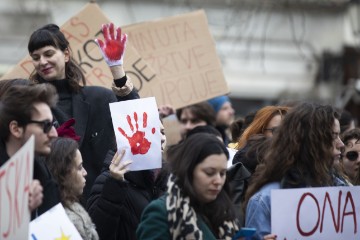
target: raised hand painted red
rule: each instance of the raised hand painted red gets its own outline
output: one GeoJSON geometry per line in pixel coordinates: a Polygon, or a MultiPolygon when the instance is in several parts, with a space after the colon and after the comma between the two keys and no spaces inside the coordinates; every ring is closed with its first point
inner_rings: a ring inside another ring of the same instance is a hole
{"type": "MultiPolygon", "coordinates": [[[[151,144],[145,137],[145,132],[143,131],[139,131],[138,118],[138,116],[136,112],[134,112],[135,128],[135,130],[132,122],[131,118],[128,114],[127,117],[127,121],[129,125],[130,129],[133,133],[133,135],[132,136],[128,136],[122,128],[118,127],[119,132],[125,137],[126,137],[130,145],[132,154],[136,155],[137,154],[146,154],[150,148],[151,144]]],[[[147,114],[145,111],[143,114],[143,128],[147,128],[147,114]]],[[[155,131],[155,128],[152,128],[152,132],[154,135],[155,131]]]]}

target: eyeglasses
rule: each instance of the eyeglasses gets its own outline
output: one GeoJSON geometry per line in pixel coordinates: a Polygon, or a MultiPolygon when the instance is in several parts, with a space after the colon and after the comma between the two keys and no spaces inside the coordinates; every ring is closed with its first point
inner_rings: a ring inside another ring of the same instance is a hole
{"type": "Polygon", "coordinates": [[[278,127],[274,127],[272,128],[265,128],[264,131],[271,131],[272,134],[278,130],[278,127]]]}
{"type": "Polygon", "coordinates": [[[51,121],[49,120],[39,121],[31,120],[27,122],[29,123],[27,124],[32,123],[39,124],[43,126],[43,132],[46,134],[50,132],[53,126],[55,127],[57,123],[57,121],[55,120],[51,121]]]}
{"type": "Polygon", "coordinates": [[[346,156],[346,158],[350,161],[354,161],[358,159],[359,155],[359,153],[355,151],[350,151],[348,152],[347,152],[345,156],[346,156]]]}

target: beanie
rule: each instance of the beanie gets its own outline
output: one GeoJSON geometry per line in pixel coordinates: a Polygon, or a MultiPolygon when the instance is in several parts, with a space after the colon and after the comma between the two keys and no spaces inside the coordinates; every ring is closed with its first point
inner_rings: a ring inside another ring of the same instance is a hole
{"type": "Polygon", "coordinates": [[[208,100],[208,103],[212,106],[216,113],[220,110],[224,103],[229,102],[230,102],[230,100],[228,96],[221,96],[208,100]]]}

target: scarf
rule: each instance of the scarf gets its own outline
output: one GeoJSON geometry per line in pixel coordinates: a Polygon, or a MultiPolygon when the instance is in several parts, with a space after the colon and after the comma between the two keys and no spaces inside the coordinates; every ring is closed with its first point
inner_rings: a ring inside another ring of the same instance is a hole
{"type": "MultiPolygon", "coordinates": [[[[190,198],[187,196],[184,197],[180,188],[175,182],[176,178],[172,173],[168,180],[167,184],[168,188],[166,198],[166,207],[168,211],[168,216],[169,230],[173,240],[184,239],[203,239],[203,233],[199,228],[197,224],[198,217],[195,211],[190,204],[190,198]]],[[[219,228],[220,239],[231,239],[234,234],[238,229],[237,224],[233,221],[225,221],[219,228]]]]}

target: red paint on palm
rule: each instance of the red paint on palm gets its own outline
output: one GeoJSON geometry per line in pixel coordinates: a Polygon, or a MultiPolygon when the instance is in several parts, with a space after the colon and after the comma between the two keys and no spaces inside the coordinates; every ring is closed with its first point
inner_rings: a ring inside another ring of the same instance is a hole
{"type": "Polygon", "coordinates": [[[118,60],[120,60],[123,54],[124,48],[124,46],[120,44],[122,43],[115,41],[117,40],[108,40],[106,43],[106,47],[104,47],[104,51],[106,56],[107,56],[109,60],[113,61],[118,60]]]}
{"type": "MultiPolygon", "coordinates": [[[[151,142],[149,142],[149,140],[145,138],[145,132],[143,131],[139,131],[138,118],[138,116],[136,112],[134,112],[135,128],[135,134],[134,131],[134,127],[131,118],[128,114],[126,118],[130,128],[133,133],[133,135],[132,136],[128,136],[123,129],[119,127],[118,130],[124,137],[126,137],[130,145],[132,154],[136,155],[139,154],[146,154],[149,150],[151,146],[151,142]]],[[[147,127],[147,113],[144,112],[143,115],[143,125],[142,125],[144,128],[147,127]]],[[[156,133],[155,132],[155,128],[152,128],[152,134],[156,133]]]]}

